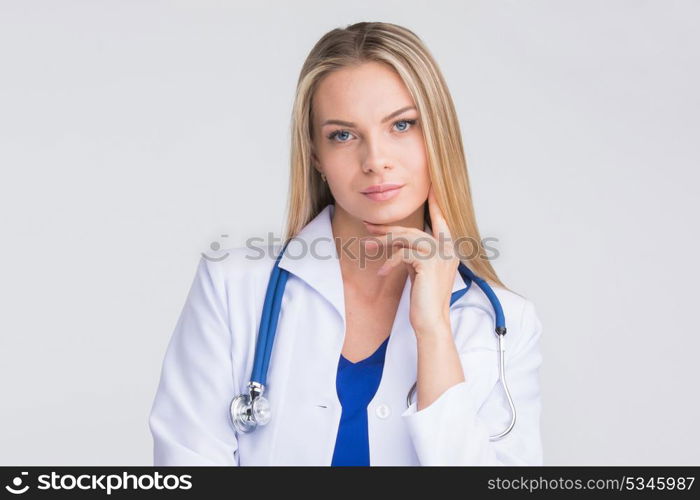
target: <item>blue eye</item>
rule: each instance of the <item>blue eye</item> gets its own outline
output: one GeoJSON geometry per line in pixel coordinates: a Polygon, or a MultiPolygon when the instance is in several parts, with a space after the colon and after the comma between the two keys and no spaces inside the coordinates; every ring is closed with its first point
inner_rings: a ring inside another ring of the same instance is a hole
{"type": "MultiPolygon", "coordinates": [[[[335,139],[337,137],[342,134],[348,134],[350,133],[346,130],[336,130],[329,134],[328,138],[331,140],[335,139]]],[[[342,140],[339,142],[347,142],[342,140]]]]}
{"type": "MultiPolygon", "coordinates": [[[[400,120],[393,123],[394,127],[398,124],[406,123],[410,127],[405,127],[398,131],[404,132],[417,123],[417,119],[403,119],[405,120],[400,120]]],[[[346,130],[337,129],[330,133],[327,137],[329,140],[334,141],[336,137],[342,134],[348,134],[350,133],[346,130]]],[[[339,141],[334,142],[344,143],[349,141],[343,140],[339,141]]]]}
{"type": "MultiPolygon", "coordinates": [[[[406,123],[410,125],[411,126],[415,125],[416,121],[417,120],[402,120],[395,122],[394,125],[401,123],[406,123]]],[[[403,131],[408,130],[405,128],[401,130],[403,131]]],[[[408,128],[410,128],[409,126],[408,128]]]]}

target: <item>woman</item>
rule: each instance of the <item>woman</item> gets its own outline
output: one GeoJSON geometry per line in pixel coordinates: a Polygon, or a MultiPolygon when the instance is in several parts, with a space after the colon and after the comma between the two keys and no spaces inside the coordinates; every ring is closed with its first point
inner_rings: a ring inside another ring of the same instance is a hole
{"type": "Polygon", "coordinates": [[[249,247],[222,250],[221,258],[202,257],[185,305],[168,346],[149,422],[154,437],[154,465],[542,465],[539,422],[541,408],[539,380],[541,323],[531,302],[503,286],[486,257],[475,219],[459,127],[451,97],[439,69],[419,38],[406,28],[386,23],[359,23],[324,34],[312,50],[301,71],[293,113],[291,183],[285,253],[268,254],[249,247]],[[289,272],[279,314],[265,391],[271,407],[271,422],[246,433],[235,429],[230,416],[231,398],[248,391],[265,291],[277,256],[280,268],[289,272]],[[505,372],[518,421],[502,439],[490,440],[511,423],[508,398],[499,379],[499,356],[494,309],[485,293],[457,272],[460,261],[492,286],[507,320],[505,372]],[[475,247],[469,256],[457,242],[466,240],[475,247]],[[415,380],[415,394],[408,408],[406,398],[415,380]]]}

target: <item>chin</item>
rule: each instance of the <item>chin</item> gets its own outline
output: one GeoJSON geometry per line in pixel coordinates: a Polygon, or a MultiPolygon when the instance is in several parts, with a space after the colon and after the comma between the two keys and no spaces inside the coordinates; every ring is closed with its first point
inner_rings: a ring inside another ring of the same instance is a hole
{"type": "Polygon", "coordinates": [[[406,219],[412,215],[416,210],[421,209],[423,205],[423,201],[419,201],[412,203],[402,200],[393,200],[387,203],[375,204],[372,202],[365,202],[359,211],[359,218],[375,224],[389,224],[406,219]]]}

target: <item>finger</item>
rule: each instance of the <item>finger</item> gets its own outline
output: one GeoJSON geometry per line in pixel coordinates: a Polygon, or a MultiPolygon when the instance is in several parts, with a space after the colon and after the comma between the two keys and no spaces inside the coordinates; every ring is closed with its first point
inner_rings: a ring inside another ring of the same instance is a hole
{"type": "Polygon", "coordinates": [[[403,263],[409,264],[413,266],[418,260],[416,255],[411,250],[411,248],[405,248],[396,252],[390,257],[386,261],[380,268],[377,273],[378,274],[383,276],[389,274],[397,266],[403,263]]]}
{"type": "Polygon", "coordinates": [[[447,250],[450,249],[452,242],[452,236],[447,223],[439,206],[432,183],[429,190],[428,198],[430,215],[432,226],[433,237],[437,240],[439,245],[447,250]]]}
{"type": "Polygon", "coordinates": [[[417,228],[396,225],[380,224],[373,224],[363,220],[363,222],[373,236],[368,238],[361,238],[369,247],[373,248],[375,246],[369,241],[376,241],[380,244],[388,244],[389,237],[397,241],[401,236],[410,241],[411,246],[420,241],[420,250],[429,252],[438,248],[438,242],[427,232],[417,228]],[[424,241],[430,245],[423,244],[424,241]]]}
{"type": "Polygon", "coordinates": [[[432,183],[428,195],[429,209],[434,237],[438,234],[434,231],[441,231],[449,233],[449,228],[438,203],[432,183]]]}
{"type": "Polygon", "coordinates": [[[429,255],[433,255],[437,252],[438,246],[438,242],[431,236],[425,232],[421,231],[405,231],[398,235],[392,232],[387,234],[377,235],[362,239],[366,249],[369,249],[381,246],[385,248],[404,247],[408,247],[413,248],[422,254],[429,255]]]}
{"type": "Polygon", "coordinates": [[[397,225],[381,224],[374,224],[363,221],[368,231],[374,235],[380,235],[389,233],[393,233],[396,235],[401,235],[411,233],[423,236],[433,236],[421,229],[397,225]]]}

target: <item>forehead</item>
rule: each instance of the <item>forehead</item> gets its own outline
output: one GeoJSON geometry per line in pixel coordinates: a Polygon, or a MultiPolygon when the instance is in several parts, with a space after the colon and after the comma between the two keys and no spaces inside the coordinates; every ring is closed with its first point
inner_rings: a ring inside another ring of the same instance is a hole
{"type": "Polygon", "coordinates": [[[358,66],[346,67],[332,72],[322,79],[313,97],[314,121],[319,123],[328,119],[337,119],[359,123],[370,122],[378,122],[386,115],[402,107],[415,104],[407,88],[398,74],[391,68],[384,64],[375,62],[367,62],[358,66]]]}

